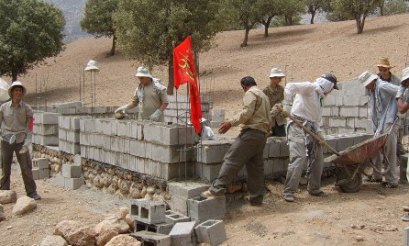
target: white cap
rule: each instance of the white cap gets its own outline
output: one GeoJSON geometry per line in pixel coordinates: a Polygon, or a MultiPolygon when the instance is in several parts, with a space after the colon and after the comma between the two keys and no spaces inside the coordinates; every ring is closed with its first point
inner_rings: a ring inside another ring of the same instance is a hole
{"type": "Polygon", "coordinates": [[[272,68],[270,74],[269,78],[270,76],[270,78],[275,77],[281,77],[279,78],[285,77],[285,75],[282,71],[281,69],[277,68],[272,68]]]}
{"type": "Polygon", "coordinates": [[[146,77],[153,78],[151,74],[147,68],[143,66],[139,66],[141,67],[138,67],[135,75],[137,77],[146,77]]]}
{"type": "Polygon", "coordinates": [[[27,94],[26,93],[26,89],[23,84],[19,81],[14,81],[10,87],[9,86],[8,93],[11,99],[12,95],[11,92],[13,88],[18,87],[22,87],[23,89],[23,95],[27,94]]]}
{"type": "Polygon", "coordinates": [[[99,70],[99,68],[97,66],[97,62],[94,60],[89,60],[85,69],[83,70],[88,71],[99,70]]]}
{"type": "Polygon", "coordinates": [[[372,73],[368,71],[366,71],[362,73],[358,78],[363,86],[365,87],[369,85],[372,81],[377,80],[378,76],[377,75],[372,73]]]}
{"type": "Polygon", "coordinates": [[[405,68],[402,70],[402,77],[401,82],[405,81],[405,80],[409,79],[409,67],[405,68]]]}

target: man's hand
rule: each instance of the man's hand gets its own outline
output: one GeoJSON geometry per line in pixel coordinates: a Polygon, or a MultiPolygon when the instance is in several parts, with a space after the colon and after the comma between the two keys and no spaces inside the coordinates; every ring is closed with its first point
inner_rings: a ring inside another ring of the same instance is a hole
{"type": "Polygon", "coordinates": [[[163,110],[158,109],[151,115],[149,116],[150,120],[155,121],[159,121],[160,117],[161,117],[163,112],[161,111],[163,110]]]}
{"type": "Polygon", "coordinates": [[[125,113],[126,110],[128,105],[124,105],[120,107],[115,110],[114,113],[125,113]]]}
{"type": "Polygon", "coordinates": [[[220,125],[219,129],[218,130],[219,133],[222,134],[226,133],[232,126],[230,122],[222,122],[220,125]]]}

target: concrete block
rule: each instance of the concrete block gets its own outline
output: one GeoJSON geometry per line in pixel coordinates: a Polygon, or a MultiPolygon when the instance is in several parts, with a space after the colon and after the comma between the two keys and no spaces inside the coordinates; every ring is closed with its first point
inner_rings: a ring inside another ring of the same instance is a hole
{"type": "Polygon", "coordinates": [[[118,121],[116,122],[117,126],[117,135],[123,137],[130,137],[131,135],[131,122],[127,121],[118,121]]]}
{"type": "Polygon", "coordinates": [[[58,138],[64,141],[67,141],[67,135],[66,130],[65,130],[61,128],[59,128],[58,133],[58,138]]]}
{"type": "Polygon", "coordinates": [[[164,145],[160,145],[151,143],[146,143],[146,158],[152,159],[152,160],[165,163],[178,163],[186,161],[192,161],[193,159],[193,151],[181,151],[181,147],[164,145]]]}
{"type": "Polygon", "coordinates": [[[36,180],[48,179],[50,176],[49,169],[39,169],[36,167],[32,169],[32,171],[33,179],[36,180]]]}
{"type": "Polygon", "coordinates": [[[74,190],[78,189],[85,183],[83,178],[68,178],[64,177],[64,188],[67,189],[74,190]]]}
{"type": "Polygon", "coordinates": [[[341,127],[345,127],[346,125],[346,120],[341,118],[331,118],[329,124],[330,127],[337,127],[335,128],[341,127]]]}
{"type": "Polygon", "coordinates": [[[372,122],[370,120],[366,119],[355,119],[355,127],[358,128],[362,128],[369,132],[373,131],[372,130],[372,122]]]}
{"type": "Polygon", "coordinates": [[[111,151],[110,154],[110,159],[109,164],[119,166],[121,159],[121,153],[119,152],[115,152],[111,151]]]}
{"type": "Polygon", "coordinates": [[[192,245],[196,245],[196,238],[194,232],[195,222],[193,221],[191,222],[182,222],[175,224],[170,233],[169,234],[170,238],[171,236],[172,246],[181,246],[192,245]]]}
{"type": "Polygon", "coordinates": [[[271,177],[273,172],[273,159],[264,159],[264,175],[267,177],[271,177]]]}
{"type": "Polygon", "coordinates": [[[75,156],[74,154],[73,163],[74,165],[81,166],[82,162],[82,157],[80,155],[76,154],[75,156]]]}
{"type": "Polygon", "coordinates": [[[171,197],[169,204],[172,210],[179,212],[186,215],[188,210],[187,209],[187,199],[199,196],[202,192],[207,190],[210,186],[208,184],[196,182],[186,181],[181,182],[168,182],[168,190],[171,197]]]}
{"type": "Polygon", "coordinates": [[[290,153],[289,152],[289,145],[288,145],[286,140],[282,139],[284,140],[280,140],[280,154],[281,152],[280,156],[283,157],[288,157],[290,153]]]}
{"type": "Polygon", "coordinates": [[[214,198],[195,197],[187,200],[188,208],[188,214],[192,221],[196,221],[200,223],[207,220],[212,219],[223,219],[225,215],[226,209],[226,203],[225,198],[218,199],[214,198]]]}
{"type": "Polygon", "coordinates": [[[80,153],[81,157],[84,157],[82,158],[88,159],[88,146],[80,145],[80,153]]]}
{"type": "Polygon", "coordinates": [[[200,243],[207,243],[213,246],[219,245],[227,239],[224,223],[222,220],[208,220],[200,224],[195,227],[195,231],[197,236],[197,241],[200,243]]]}
{"type": "Polygon", "coordinates": [[[52,124],[57,125],[58,123],[58,118],[59,114],[55,113],[45,112],[35,112],[33,116],[34,116],[34,123],[37,124],[50,125],[52,124]]]}
{"type": "Polygon", "coordinates": [[[409,227],[406,227],[404,230],[404,236],[403,245],[405,246],[409,246],[409,227]]]}
{"type": "Polygon", "coordinates": [[[216,121],[221,122],[225,120],[225,110],[222,108],[216,107],[212,109],[212,121],[216,121]]]}
{"type": "MultiPolygon", "coordinates": [[[[96,125],[97,131],[98,132],[102,134],[108,135],[112,135],[112,128],[111,123],[112,125],[112,120],[101,119],[97,119],[96,121],[96,125]]],[[[114,124],[116,123],[115,121],[114,124]]]]}
{"type": "Polygon", "coordinates": [[[193,144],[197,139],[196,135],[194,132],[193,127],[178,126],[177,124],[168,125],[164,123],[149,123],[144,125],[143,132],[144,140],[154,143],[166,145],[174,145],[193,144]]]}
{"type": "Polygon", "coordinates": [[[59,140],[57,136],[47,136],[35,135],[36,143],[40,145],[47,146],[58,146],[59,142],[59,140]]]}
{"type": "Polygon", "coordinates": [[[280,157],[281,155],[281,150],[280,152],[281,145],[281,141],[276,141],[276,137],[271,137],[267,139],[267,141],[266,145],[270,146],[269,147],[269,153],[268,157],[280,157]]]}
{"type": "Polygon", "coordinates": [[[366,107],[360,107],[359,110],[359,118],[367,118],[368,116],[368,108],[366,107]]]}
{"type": "Polygon", "coordinates": [[[193,178],[194,174],[195,166],[193,162],[182,162],[178,163],[160,163],[161,173],[160,178],[167,180],[176,179],[176,178],[181,179],[193,178]]]}
{"type": "Polygon", "coordinates": [[[171,237],[168,235],[153,232],[149,231],[140,231],[132,233],[129,235],[135,238],[142,243],[142,245],[162,246],[170,246],[171,244],[171,237]]]}
{"type": "Polygon", "coordinates": [[[82,175],[82,171],[81,166],[65,164],[63,165],[62,166],[62,176],[68,178],[80,178],[82,175]]]}
{"type": "Polygon", "coordinates": [[[135,220],[134,223],[135,228],[135,232],[140,231],[147,231],[154,232],[162,234],[169,234],[174,225],[174,224],[165,223],[151,224],[150,224],[135,220]]]}
{"type": "Polygon", "coordinates": [[[80,145],[85,146],[89,146],[91,142],[90,140],[92,135],[84,132],[80,132],[80,145]]]}
{"type": "Polygon", "coordinates": [[[136,157],[136,172],[143,173],[145,173],[145,163],[147,160],[142,158],[136,157]]]}
{"type": "Polygon", "coordinates": [[[74,143],[80,143],[80,132],[78,131],[68,131],[66,132],[67,136],[66,134],[67,139],[65,139],[69,142],[74,143]]]}
{"type": "Polygon", "coordinates": [[[323,107],[322,110],[322,116],[325,116],[323,117],[327,116],[331,116],[331,107],[323,107]]]}
{"type": "Polygon", "coordinates": [[[80,129],[81,133],[91,133],[96,132],[96,121],[95,119],[81,118],[80,121],[80,129]]]}
{"type": "Polygon", "coordinates": [[[340,117],[359,117],[359,108],[357,107],[341,107],[340,112],[340,117]]]}
{"type": "Polygon", "coordinates": [[[130,215],[137,220],[140,221],[151,224],[164,223],[166,219],[165,214],[166,207],[164,203],[143,199],[135,199],[131,201],[131,206],[130,215]]]}
{"type": "Polygon", "coordinates": [[[46,158],[37,158],[32,160],[33,166],[33,167],[37,167],[39,169],[49,169],[49,160],[46,158]]]}
{"type": "Polygon", "coordinates": [[[58,135],[58,125],[55,124],[51,125],[38,124],[34,124],[33,129],[33,133],[36,134],[45,136],[46,135],[58,135]]]}
{"type": "Polygon", "coordinates": [[[186,216],[175,211],[169,210],[165,211],[165,213],[166,218],[165,221],[165,222],[169,224],[175,224],[181,222],[189,222],[190,220],[190,218],[186,216]]]}
{"type": "Polygon", "coordinates": [[[351,128],[353,129],[357,128],[355,126],[355,118],[347,118],[347,128],[351,128]]]}
{"type": "Polygon", "coordinates": [[[79,131],[80,129],[80,117],[70,117],[70,130],[75,131],[79,131]]]}
{"type": "Polygon", "coordinates": [[[75,108],[75,109],[83,107],[82,102],[78,101],[75,102],[68,102],[60,103],[52,105],[53,108],[58,110],[63,109],[75,108]]]}
{"type": "Polygon", "coordinates": [[[65,184],[65,179],[62,175],[58,174],[57,174],[53,181],[57,186],[64,188],[65,184]]]}
{"type": "Polygon", "coordinates": [[[138,139],[139,132],[140,128],[142,128],[142,126],[140,126],[140,124],[136,121],[131,121],[130,124],[131,130],[131,134],[128,136],[133,139],[138,139]]]}
{"type": "Polygon", "coordinates": [[[120,137],[115,137],[117,136],[110,138],[111,142],[111,150],[117,152],[122,152],[124,148],[124,139],[120,137]]]}
{"type": "Polygon", "coordinates": [[[219,164],[209,164],[196,162],[195,165],[195,173],[200,179],[205,180],[209,182],[211,182],[215,179],[216,179],[218,175],[222,165],[221,163],[219,164]]]}
{"type": "Polygon", "coordinates": [[[59,116],[58,119],[58,124],[59,128],[65,129],[66,130],[70,130],[71,128],[71,117],[67,116],[59,116]]]}
{"type": "Polygon", "coordinates": [[[80,154],[80,144],[68,142],[63,143],[65,144],[65,152],[72,154],[80,154]]]}
{"type": "Polygon", "coordinates": [[[196,157],[197,155],[197,161],[203,163],[219,163],[223,162],[223,161],[225,154],[231,146],[232,142],[231,140],[221,140],[217,141],[203,140],[201,144],[198,145],[197,152],[196,157]]]}
{"type": "Polygon", "coordinates": [[[129,152],[130,154],[138,157],[145,158],[146,156],[146,143],[135,139],[130,139],[129,142],[129,152]]]}

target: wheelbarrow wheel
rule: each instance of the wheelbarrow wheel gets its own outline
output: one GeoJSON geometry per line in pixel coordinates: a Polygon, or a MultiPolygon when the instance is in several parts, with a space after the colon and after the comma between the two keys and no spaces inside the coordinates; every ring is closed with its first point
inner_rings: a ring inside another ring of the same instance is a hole
{"type": "MultiPolygon", "coordinates": [[[[356,173],[356,174],[353,179],[351,179],[350,174],[343,168],[339,167],[337,170],[336,174],[337,178],[336,186],[338,186],[341,191],[347,193],[355,193],[359,191],[362,184],[362,177],[360,172],[356,173]]],[[[349,173],[352,173],[354,172],[353,168],[348,168],[349,173]]]]}

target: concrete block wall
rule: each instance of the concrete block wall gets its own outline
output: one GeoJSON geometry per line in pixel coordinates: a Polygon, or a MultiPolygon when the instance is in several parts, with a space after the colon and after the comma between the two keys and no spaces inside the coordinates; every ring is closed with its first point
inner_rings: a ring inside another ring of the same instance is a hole
{"type": "MultiPolygon", "coordinates": [[[[185,113],[190,107],[189,101],[186,95],[179,95],[177,96],[168,96],[169,102],[170,102],[167,108],[164,113],[165,122],[171,122],[180,124],[190,120],[190,115],[185,113]]],[[[212,107],[211,96],[201,95],[201,104],[203,117],[209,120],[212,120],[212,115],[211,111],[212,107]]]]}
{"type": "Polygon", "coordinates": [[[38,144],[45,146],[58,146],[59,143],[58,138],[58,114],[54,113],[35,111],[34,114],[34,121],[32,141],[33,143],[38,144]]]}
{"type": "Polygon", "coordinates": [[[186,168],[188,177],[192,177],[194,166],[193,162],[194,158],[193,150],[181,151],[181,149],[185,143],[192,147],[197,140],[197,138],[192,127],[186,128],[177,124],[160,123],[125,120],[120,121],[113,119],[81,119],[79,124],[80,128],[80,135],[81,157],[112,165],[136,172],[149,175],[166,180],[179,177],[181,173],[186,168]]]}
{"type": "Polygon", "coordinates": [[[335,90],[323,99],[323,128],[326,134],[350,133],[353,132],[372,132],[372,126],[370,120],[368,120],[368,96],[365,95],[365,91],[360,82],[356,80],[353,81],[345,82],[339,84],[340,90],[335,90]]]}
{"type": "Polygon", "coordinates": [[[59,150],[73,155],[80,154],[80,117],[76,116],[58,116],[58,130],[59,146],[59,150]]]}

